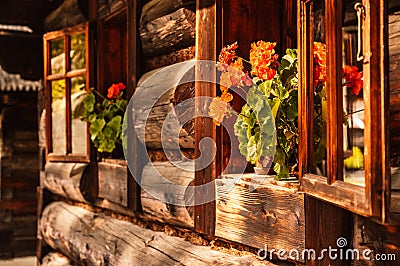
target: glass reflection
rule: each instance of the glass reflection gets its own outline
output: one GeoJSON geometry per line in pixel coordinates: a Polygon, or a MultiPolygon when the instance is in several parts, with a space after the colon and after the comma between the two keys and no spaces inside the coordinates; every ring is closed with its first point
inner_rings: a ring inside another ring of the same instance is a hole
{"type": "Polygon", "coordinates": [[[315,171],[316,174],[322,176],[326,176],[326,134],[327,130],[326,117],[326,57],[325,30],[325,1],[313,1],[313,36],[314,40],[313,47],[313,77],[314,99],[314,158],[316,166],[315,171]]]}
{"type": "Polygon", "coordinates": [[[83,115],[84,109],[84,105],[83,100],[86,95],[86,79],[83,75],[82,77],[71,78],[71,113],[72,117],[71,122],[72,151],[73,154],[86,154],[87,144],[87,122],[81,121],[80,117],[83,115]]]}
{"type": "Polygon", "coordinates": [[[84,69],[86,65],[86,48],[85,37],[85,33],[82,33],[71,36],[71,49],[70,53],[71,61],[71,70],[84,69]]]}
{"type": "Polygon", "coordinates": [[[66,115],[65,80],[59,80],[51,82],[52,101],[51,105],[52,123],[52,152],[56,154],[60,154],[65,155],[66,153],[66,115]]]}
{"type": "Polygon", "coordinates": [[[343,58],[342,62],[343,70],[343,103],[344,113],[343,135],[344,165],[343,178],[345,182],[353,183],[358,185],[365,186],[364,165],[364,111],[363,86],[363,64],[362,59],[357,61],[357,53],[362,54],[362,51],[357,51],[358,47],[362,48],[362,39],[359,35],[359,27],[362,28],[357,17],[357,11],[354,6],[355,2],[347,0],[343,2],[343,10],[344,14],[342,24],[342,52],[343,58]]]}
{"type": "Polygon", "coordinates": [[[51,74],[56,74],[65,73],[65,62],[64,43],[64,39],[62,38],[60,39],[54,40],[50,42],[51,58],[51,74]]]}

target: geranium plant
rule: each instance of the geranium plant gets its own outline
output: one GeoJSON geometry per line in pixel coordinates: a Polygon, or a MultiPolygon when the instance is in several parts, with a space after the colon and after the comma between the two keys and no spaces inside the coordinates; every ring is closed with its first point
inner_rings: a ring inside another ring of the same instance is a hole
{"type": "Polygon", "coordinates": [[[123,96],[126,86],[122,83],[120,83],[111,85],[108,89],[107,98],[98,93],[95,89],[91,89],[91,92],[84,98],[84,105],[85,111],[81,119],[90,123],[89,130],[92,142],[97,151],[101,153],[106,152],[110,153],[115,149],[117,145],[122,143],[121,137],[123,118],[127,105],[127,101],[123,96]],[[96,98],[101,100],[96,102],[96,98]]]}
{"type": "MultiPolygon", "coordinates": [[[[287,178],[296,169],[298,158],[298,68],[297,49],[287,49],[286,53],[279,61],[274,49],[276,44],[271,42],[259,41],[251,45],[249,62],[236,55],[237,42],[222,49],[219,57],[218,68],[221,73],[220,80],[221,96],[215,98],[210,105],[210,114],[218,126],[224,117],[233,113],[229,103],[234,98],[228,90],[236,87],[246,91],[246,102],[236,120],[234,127],[234,133],[238,137],[240,153],[251,163],[257,163],[260,159],[273,156],[274,168],[277,179],[287,178]],[[252,69],[246,72],[244,64],[249,64],[252,69]]],[[[314,81],[316,98],[320,99],[315,106],[315,125],[324,129],[324,121],[322,100],[324,96],[322,90],[326,80],[325,48],[323,44],[316,43],[314,47],[314,81]]],[[[323,154],[325,149],[325,134],[321,132],[315,139],[315,146],[318,153],[323,154]]]]}
{"type": "MultiPolygon", "coordinates": [[[[274,49],[276,44],[271,42],[259,41],[251,44],[250,57],[248,61],[236,55],[237,42],[221,49],[217,65],[220,75],[220,83],[221,95],[214,98],[210,105],[209,114],[213,119],[215,124],[219,125],[225,116],[229,116],[234,113],[230,105],[233,96],[228,89],[245,90],[246,102],[236,120],[234,127],[234,133],[238,137],[240,153],[251,163],[256,163],[264,157],[274,157],[274,169],[277,179],[286,178],[293,173],[298,161],[298,68],[297,49],[287,49],[286,53],[279,61],[274,49]],[[245,63],[251,67],[251,71],[246,71],[245,63]]],[[[314,141],[315,160],[318,164],[324,159],[326,151],[326,45],[315,41],[313,50],[314,108],[314,141]]],[[[343,69],[344,85],[351,89],[357,96],[362,87],[362,75],[355,67],[347,66],[343,69]]]]}
{"type": "Polygon", "coordinates": [[[246,102],[236,120],[234,127],[234,133],[238,137],[240,153],[245,156],[247,161],[254,163],[265,157],[274,157],[274,170],[277,174],[278,179],[289,177],[289,167],[294,167],[297,163],[297,147],[298,139],[297,120],[298,116],[297,105],[298,94],[297,89],[298,80],[297,71],[297,50],[289,49],[279,62],[274,50],[275,43],[259,41],[251,45],[249,62],[236,56],[237,42],[222,49],[219,57],[218,68],[221,72],[220,80],[221,96],[215,98],[210,105],[209,113],[217,125],[221,122],[224,116],[231,113],[229,103],[233,98],[228,88],[239,87],[246,92],[246,102]],[[246,62],[252,67],[250,72],[244,71],[246,62]]]}

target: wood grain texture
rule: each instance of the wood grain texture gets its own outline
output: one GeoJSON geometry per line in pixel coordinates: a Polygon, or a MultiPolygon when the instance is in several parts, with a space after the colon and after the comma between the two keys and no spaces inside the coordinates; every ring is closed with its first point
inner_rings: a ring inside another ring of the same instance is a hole
{"type": "Polygon", "coordinates": [[[101,213],[94,213],[77,206],[71,206],[62,202],[54,202],[47,206],[43,213],[40,224],[41,233],[47,244],[66,255],[71,259],[80,264],[89,265],[162,265],[195,265],[199,266],[212,265],[272,265],[268,262],[263,262],[251,256],[245,256],[239,257],[213,250],[204,246],[196,246],[177,237],[168,236],[161,232],[155,232],[127,222],[107,217],[101,213]]]}
{"type": "Polygon", "coordinates": [[[326,2],[325,11],[325,25],[330,25],[325,32],[326,43],[327,51],[326,56],[327,72],[326,78],[327,100],[327,114],[331,114],[327,116],[327,141],[326,145],[327,149],[327,165],[328,183],[331,184],[338,180],[343,180],[343,129],[339,125],[343,125],[343,103],[341,95],[343,95],[342,76],[342,46],[341,42],[342,30],[342,1],[340,0],[326,2]]]}
{"type": "Polygon", "coordinates": [[[194,61],[186,61],[181,63],[145,73],[139,81],[135,96],[135,125],[136,133],[139,139],[147,148],[152,149],[179,150],[179,148],[194,148],[194,123],[190,120],[186,123],[181,125],[187,118],[194,118],[194,102],[187,101],[186,104],[178,105],[186,100],[190,100],[194,95],[194,61]],[[165,119],[169,117],[168,121],[165,119]]]}
{"type": "MultiPolygon", "coordinates": [[[[198,158],[195,165],[196,169],[202,169],[195,172],[195,186],[198,187],[211,182],[216,178],[215,159],[209,164],[206,161],[210,158],[206,158],[212,153],[212,148],[207,150],[208,155],[204,156],[206,151],[200,149],[200,142],[205,138],[209,138],[214,141],[216,140],[216,131],[212,119],[203,115],[208,113],[209,106],[200,97],[204,96],[211,97],[216,97],[216,82],[200,82],[204,80],[216,81],[216,72],[215,67],[212,63],[205,64],[198,61],[196,66],[195,77],[197,81],[195,85],[195,94],[196,98],[195,107],[196,112],[195,127],[195,157],[198,158]],[[199,156],[204,153],[202,157],[199,156]]],[[[216,26],[217,16],[216,11],[217,9],[215,0],[201,0],[196,2],[196,60],[208,60],[214,63],[217,59],[216,48],[216,35],[217,31],[216,26]]],[[[213,236],[215,229],[215,200],[204,204],[200,204],[211,198],[215,197],[215,187],[208,189],[195,189],[194,198],[196,206],[194,207],[195,229],[199,232],[213,236]]]]}
{"type": "MultiPolygon", "coordinates": [[[[146,22],[140,25],[140,34],[143,51],[144,54],[149,55],[165,54],[171,51],[194,45],[195,41],[195,24],[196,16],[193,10],[186,8],[180,8],[166,15],[153,19],[152,21],[146,22]]],[[[142,17],[147,15],[142,12],[142,17]]]]}
{"type": "Polygon", "coordinates": [[[102,198],[126,207],[128,206],[127,181],[128,183],[127,172],[128,170],[126,165],[122,165],[113,163],[99,162],[98,165],[98,186],[99,188],[98,193],[98,197],[102,198]]]}
{"type": "Polygon", "coordinates": [[[254,247],[263,249],[267,246],[269,250],[274,249],[284,249],[288,251],[292,249],[296,249],[301,253],[305,246],[305,226],[304,203],[304,195],[298,192],[295,187],[284,187],[277,184],[271,176],[260,183],[251,180],[252,174],[248,174],[246,179],[234,184],[233,175],[216,181],[217,203],[215,235],[230,240],[254,247]]]}
{"type": "Polygon", "coordinates": [[[183,162],[175,161],[173,165],[171,162],[153,162],[146,165],[143,170],[141,182],[142,187],[141,196],[142,207],[144,213],[155,217],[160,221],[173,223],[188,227],[193,227],[193,207],[191,207],[193,198],[193,191],[188,187],[194,183],[194,162],[183,162]]]}
{"type": "Polygon", "coordinates": [[[47,162],[45,168],[44,183],[44,187],[51,191],[53,193],[64,196],[65,198],[81,202],[86,202],[84,193],[81,188],[82,177],[85,170],[88,165],[84,163],[63,163],[47,162]]]}
{"type": "Polygon", "coordinates": [[[161,55],[153,57],[147,57],[144,61],[144,66],[143,66],[146,71],[148,71],[166,66],[181,62],[195,58],[195,46],[191,46],[186,48],[185,48],[174,51],[161,55]]]}
{"type": "MultiPolygon", "coordinates": [[[[322,253],[323,249],[328,249],[329,247],[336,248],[337,246],[337,239],[341,237],[345,238],[348,243],[350,243],[352,238],[353,217],[352,213],[341,208],[314,198],[306,195],[305,197],[306,229],[306,248],[316,250],[316,256],[320,257],[322,253]]],[[[311,258],[306,260],[306,264],[311,266],[315,265],[324,266],[326,265],[339,266],[351,265],[351,260],[330,259],[326,254],[318,260],[311,258]]],[[[350,244],[347,244],[345,248],[351,248],[350,244]]]]}
{"type": "MultiPolygon", "coordinates": [[[[137,82],[142,72],[141,61],[142,59],[140,45],[139,31],[137,26],[139,21],[141,6],[141,2],[134,0],[128,0],[127,4],[128,8],[127,13],[127,37],[128,41],[127,50],[127,99],[130,100],[137,87],[137,82]]],[[[128,148],[126,152],[126,158],[129,158],[129,164],[131,168],[128,172],[128,206],[131,210],[141,212],[140,193],[140,187],[136,181],[139,177],[144,164],[142,156],[139,155],[144,151],[144,147],[140,144],[135,132],[132,129],[128,134],[129,141],[128,142],[128,148]]],[[[128,119],[128,128],[133,128],[133,123],[132,119],[128,119]]]]}
{"type": "Polygon", "coordinates": [[[181,8],[195,9],[195,0],[171,0],[167,1],[163,0],[152,0],[143,6],[140,19],[140,23],[141,25],[149,23],[153,20],[171,13],[181,8]]]}

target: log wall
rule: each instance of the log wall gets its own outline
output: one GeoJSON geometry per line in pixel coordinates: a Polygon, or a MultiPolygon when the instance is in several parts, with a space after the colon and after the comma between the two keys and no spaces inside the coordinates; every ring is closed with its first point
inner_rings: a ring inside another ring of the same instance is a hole
{"type": "Polygon", "coordinates": [[[63,202],[54,202],[46,207],[43,212],[40,224],[40,231],[46,242],[54,249],[66,255],[74,261],[82,265],[113,265],[117,266],[126,265],[194,265],[198,266],[207,265],[270,265],[270,263],[261,261],[253,256],[244,256],[240,257],[220,252],[204,246],[196,246],[178,237],[168,236],[161,232],[156,232],[142,228],[129,222],[119,220],[108,217],[100,213],[95,213],[79,207],[69,205],[63,202]]]}
{"type": "Polygon", "coordinates": [[[37,117],[36,104],[37,98],[35,93],[29,93],[19,92],[17,93],[1,93],[0,96],[0,240],[0,257],[9,257],[29,255],[35,254],[36,236],[36,223],[37,219],[35,215],[37,206],[36,195],[36,188],[39,184],[38,136],[37,131],[37,117]]]}

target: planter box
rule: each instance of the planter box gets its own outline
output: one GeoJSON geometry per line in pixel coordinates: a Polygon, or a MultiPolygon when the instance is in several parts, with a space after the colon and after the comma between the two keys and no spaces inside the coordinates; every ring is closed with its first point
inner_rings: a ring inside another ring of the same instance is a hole
{"type": "Polygon", "coordinates": [[[281,181],[276,181],[271,177],[264,178],[254,174],[243,174],[238,183],[234,181],[239,175],[227,175],[216,181],[217,186],[216,191],[217,195],[216,210],[216,227],[215,234],[220,237],[260,249],[269,249],[267,251],[283,249],[287,252],[283,257],[290,255],[295,256],[294,250],[298,251],[300,255],[305,247],[305,226],[304,203],[304,195],[298,192],[298,183],[289,183],[281,181]]]}

